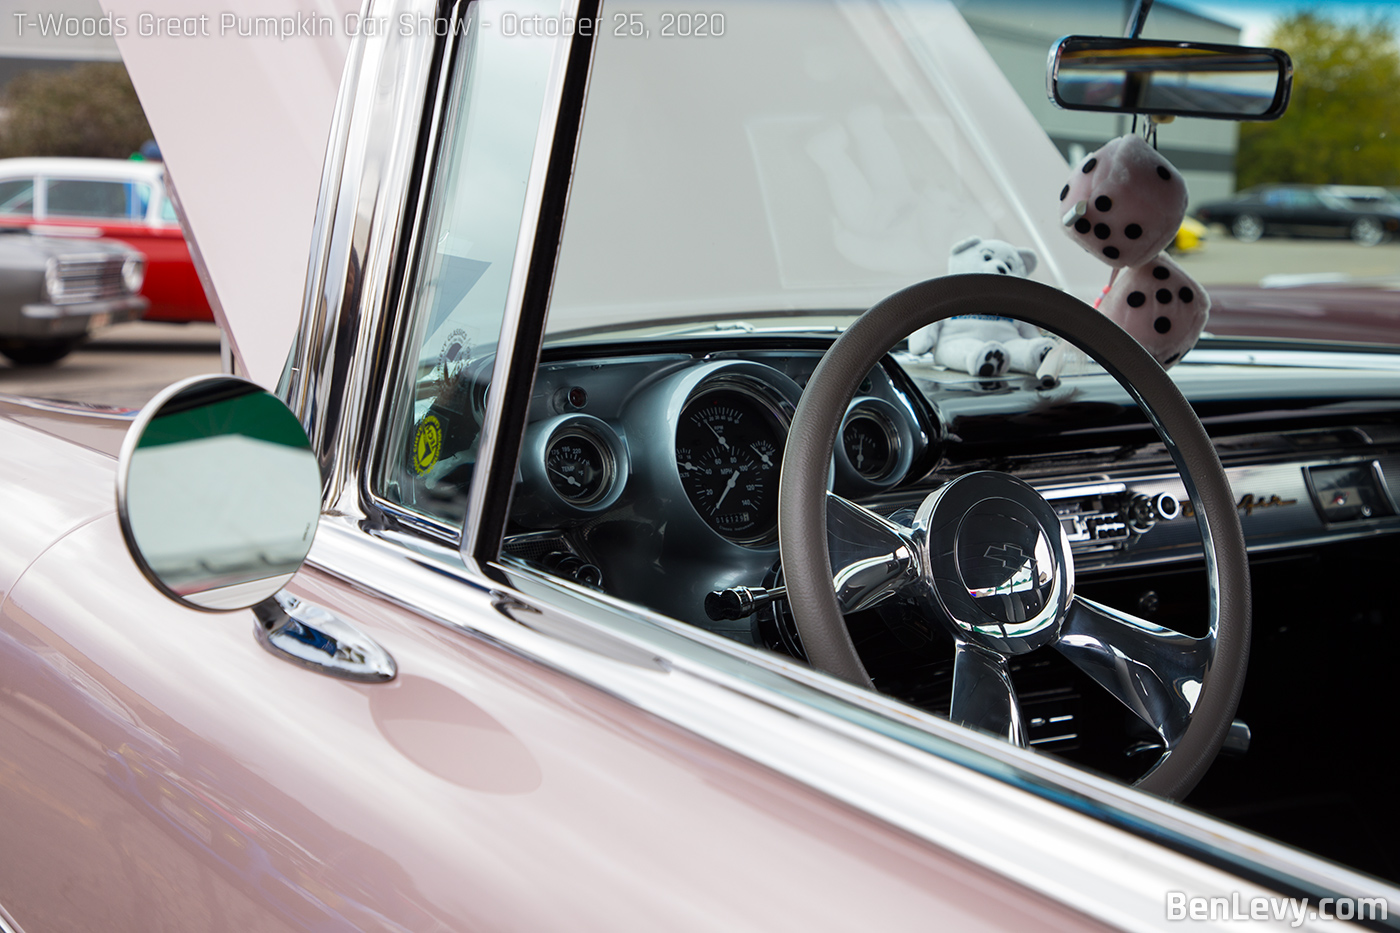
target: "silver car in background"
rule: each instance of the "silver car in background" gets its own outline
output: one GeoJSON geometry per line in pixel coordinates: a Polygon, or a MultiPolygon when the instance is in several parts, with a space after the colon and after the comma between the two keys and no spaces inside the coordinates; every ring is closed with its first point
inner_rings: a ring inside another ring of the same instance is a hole
{"type": "Polygon", "coordinates": [[[17,365],[45,365],[61,360],[93,332],[108,325],[139,319],[149,305],[139,294],[147,265],[143,254],[115,241],[34,236],[24,231],[0,231],[0,353],[17,365]]]}

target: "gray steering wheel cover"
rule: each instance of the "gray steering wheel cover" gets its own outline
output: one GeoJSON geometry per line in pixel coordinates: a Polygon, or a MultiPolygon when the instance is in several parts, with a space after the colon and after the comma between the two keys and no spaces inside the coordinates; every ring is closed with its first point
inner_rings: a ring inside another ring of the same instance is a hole
{"type": "Polygon", "coordinates": [[[1208,434],[1172,380],[1134,339],[1098,311],[1058,289],[1014,276],[968,274],[939,277],[908,287],[880,301],[859,318],[833,344],[806,385],[785,445],[779,488],[779,543],[788,601],[812,666],[863,687],[874,688],[846,629],[832,586],[827,538],[825,501],[830,463],[841,417],[864,377],[898,341],[919,327],[957,315],[995,313],[1028,322],[1062,336],[1089,353],[1135,397],[1162,435],[1193,498],[1205,545],[1208,582],[1218,614],[1212,625],[1215,645],[1191,719],[1179,742],[1137,783],[1143,790],[1180,799],[1196,785],[1218,753],[1238,706],[1248,661],[1251,627],[1249,568],[1240,521],[1230,487],[1208,434]]]}

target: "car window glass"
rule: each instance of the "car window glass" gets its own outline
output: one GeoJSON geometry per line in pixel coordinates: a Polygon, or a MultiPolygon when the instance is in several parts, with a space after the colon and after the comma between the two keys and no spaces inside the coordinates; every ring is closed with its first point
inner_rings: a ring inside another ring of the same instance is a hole
{"type": "Polygon", "coordinates": [[[134,219],[145,219],[149,208],[152,191],[151,186],[146,184],[133,182],[127,184],[128,210],[128,216],[134,219]]]}
{"type": "Polygon", "coordinates": [[[377,490],[392,502],[448,524],[461,522],[475,459],[490,373],[507,297],[548,72],[555,42],[502,35],[503,29],[477,28],[477,23],[499,23],[503,15],[547,14],[547,4],[501,6],[489,0],[472,4],[465,15],[466,38],[457,49],[454,80],[441,137],[443,143],[412,278],[406,339],[408,361],[395,389],[377,490]]]}
{"type": "Polygon", "coordinates": [[[138,183],[119,181],[76,179],[51,179],[47,185],[47,215],[54,216],[89,217],[107,219],[143,218],[150,196],[150,186],[138,183]]]}
{"type": "Polygon", "coordinates": [[[168,197],[161,201],[159,216],[161,222],[174,224],[179,222],[172,202],[168,197]]]}
{"type": "Polygon", "coordinates": [[[32,179],[20,179],[0,182],[0,214],[28,216],[32,214],[34,185],[32,179]]]}

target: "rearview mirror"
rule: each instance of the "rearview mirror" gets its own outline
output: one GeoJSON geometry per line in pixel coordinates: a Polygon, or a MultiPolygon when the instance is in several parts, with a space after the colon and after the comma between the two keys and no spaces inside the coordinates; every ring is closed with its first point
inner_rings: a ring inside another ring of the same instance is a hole
{"type": "Polygon", "coordinates": [[[228,376],[202,376],[180,382],[159,393],[135,420],[123,444],[118,465],[117,510],[127,546],[140,569],[167,596],[193,608],[217,612],[248,608],[277,593],[300,567],[309,551],[320,514],[321,480],[318,463],[300,423],[280,400],[245,379],[228,376]]]}
{"type": "Polygon", "coordinates": [[[1046,86],[1052,101],[1062,109],[1259,121],[1278,119],[1286,110],[1291,87],[1291,61],[1286,53],[1277,49],[1195,43],[1097,37],[1071,36],[1060,39],[1051,49],[1046,86]]]}

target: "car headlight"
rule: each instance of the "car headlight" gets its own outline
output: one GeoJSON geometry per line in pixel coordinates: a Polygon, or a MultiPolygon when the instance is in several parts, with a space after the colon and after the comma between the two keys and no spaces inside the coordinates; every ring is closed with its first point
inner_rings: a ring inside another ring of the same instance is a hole
{"type": "Polygon", "coordinates": [[[54,257],[47,260],[45,272],[45,285],[47,293],[51,299],[56,300],[62,298],[64,291],[64,283],[61,276],[58,262],[54,257]]]}
{"type": "Polygon", "coordinates": [[[144,259],[137,257],[128,257],[123,264],[122,271],[123,281],[128,291],[134,294],[140,291],[144,280],[145,266],[144,259]]]}

